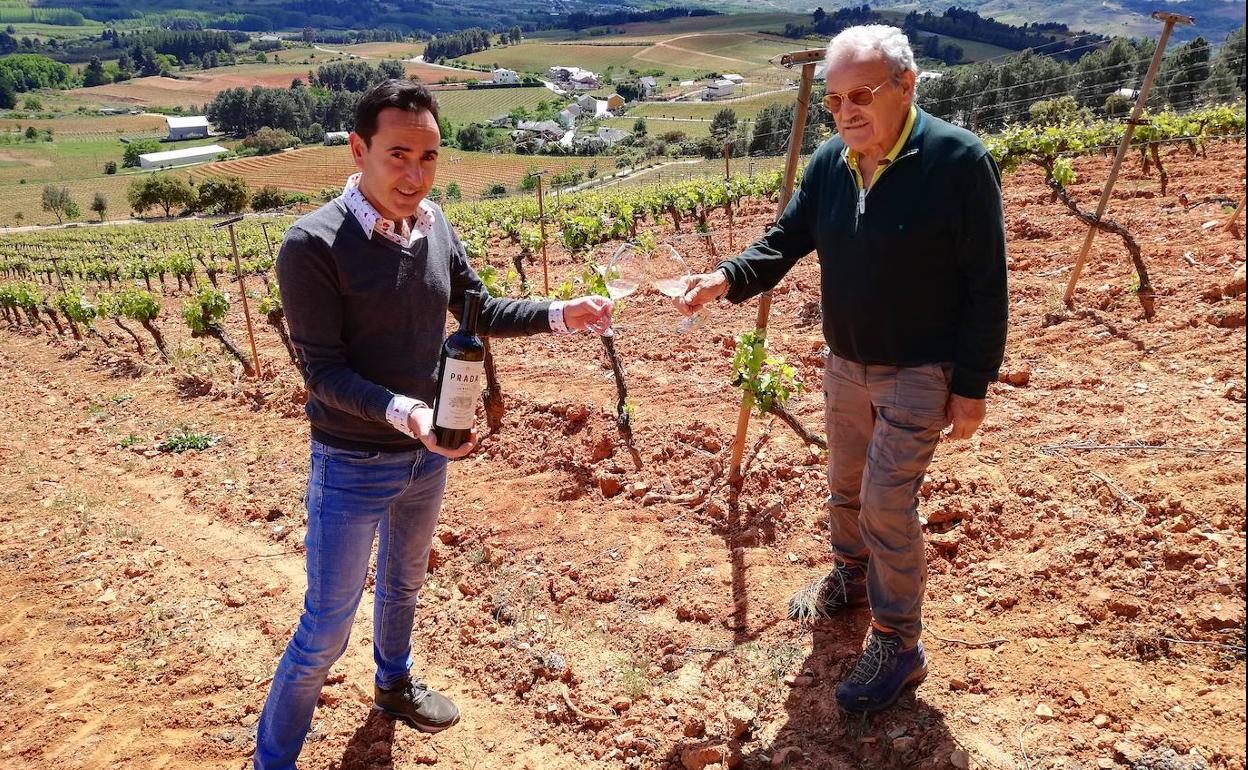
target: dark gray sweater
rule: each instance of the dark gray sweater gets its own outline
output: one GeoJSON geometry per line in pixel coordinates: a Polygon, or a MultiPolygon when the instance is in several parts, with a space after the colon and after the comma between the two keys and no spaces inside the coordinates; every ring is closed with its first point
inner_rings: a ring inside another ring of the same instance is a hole
{"type": "Polygon", "coordinates": [[[824,336],[833,354],[862,364],[901,366],[953,362],[952,393],[969,398],[983,399],[990,382],[997,379],[1006,341],[1008,306],[1005,227],[999,173],[991,155],[974,135],[920,110],[915,128],[896,160],[871,186],[860,211],[857,185],[842,156],[845,146],[839,135],[821,145],[807,167],[801,185],[775,226],[741,254],[720,264],[730,278],[729,300],[738,303],[775,286],[800,258],[815,250],[820,260],[824,336]]]}
{"type": "MultiPolygon", "coordinates": [[[[307,411],[314,439],[334,447],[366,451],[405,451],[420,447],[420,442],[397,431],[386,420],[386,408],[397,393],[433,404],[435,397],[437,369],[449,311],[459,319],[465,290],[485,290],[441,209],[435,206],[433,231],[408,249],[377,234],[370,239],[339,198],[298,220],[286,233],[277,261],[277,273],[284,310],[308,392],[307,411]]],[[[492,336],[515,336],[549,331],[548,302],[485,297],[480,316],[479,333],[492,336]]]]}

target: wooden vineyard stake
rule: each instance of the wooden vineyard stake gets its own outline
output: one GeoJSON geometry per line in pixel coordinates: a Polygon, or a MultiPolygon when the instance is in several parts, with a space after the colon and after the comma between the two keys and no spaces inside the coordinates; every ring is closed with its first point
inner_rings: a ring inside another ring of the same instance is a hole
{"type": "MultiPolygon", "coordinates": [[[[1145,109],[1147,98],[1157,74],[1169,38],[1175,24],[1194,25],[1194,19],[1189,16],[1159,11],[1152,14],[1153,18],[1165,23],[1131,115],[1127,120],[1123,136],[1112,164],[1095,213],[1075,263],[1065,291],[1064,300],[1068,307],[1073,307],[1074,292],[1107,206],[1123,160],[1130,145],[1135,126],[1141,123],[1141,116],[1145,109]]],[[[1143,285],[1142,280],[1139,293],[1146,317],[1152,317],[1152,287],[1143,285]]]]}
{"type": "Polygon", "coordinates": [[[1243,238],[1240,223],[1243,218],[1245,209],[1245,194],[1241,192],[1241,199],[1237,207],[1234,212],[1224,225],[1225,230],[1232,233],[1237,238],[1243,238]]]}
{"type": "Polygon", "coordinates": [[[534,174],[536,178],[536,193],[539,212],[539,223],[541,243],[543,275],[543,296],[550,297],[548,270],[546,223],[544,214],[543,177],[549,172],[548,168],[534,174]]]}
{"type": "Polygon", "coordinates": [[[236,276],[239,286],[253,362],[253,369],[257,379],[261,377],[261,370],[255,338],[254,329],[249,309],[249,305],[241,267],[241,262],[236,239],[235,224],[243,219],[241,215],[213,225],[214,228],[227,227],[229,232],[236,271],[236,276]]]}
{"type": "Polygon", "coordinates": [[[275,261],[275,256],[272,242],[267,231],[267,222],[263,221],[260,223],[267,247],[270,260],[275,261]]]}
{"type": "MultiPolygon", "coordinates": [[[[780,58],[780,65],[787,67],[803,65],[797,101],[797,108],[790,134],[784,177],[777,204],[776,215],[777,220],[788,204],[793,192],[816,65],[826,56],[826,49],[820,48],[786,54],[780,58]]],[[[729,483],[738,487],[742,482],[741,468],[751,412],[754,405],[752,394],[747,390],[743,394],[731,455],[729,474],[729,483]]],[[[766,291],[760,297],[756,326],[756,332],[760,340],[765,338],[771,305],[772,292],[766,291]]]]}
{"type": "MultiPolygon", "coordinates": [[[[735,252],[735,242],[734,233],[735,227],[731,196],[727,195],[728,199],[726,205],[726,209],[729,226],[729,248],[730,252],[735,252]]],[[[730,155],[732,143],[730,140],[724,142],[723,151],[725,170],[725,178],[726,186],[731,184],[730,155]]],[[[726,195],[729,191],[726,188],[726,195]]]]}

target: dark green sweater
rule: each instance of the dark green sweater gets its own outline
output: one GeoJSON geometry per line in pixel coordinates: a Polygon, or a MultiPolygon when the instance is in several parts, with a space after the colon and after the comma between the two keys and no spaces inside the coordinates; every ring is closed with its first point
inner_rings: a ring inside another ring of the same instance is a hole
{"type": "Polygon", "coordinates": [[[1004,349],[1008,309],[1005,235],[999,172],[989,152],[973,134],[920,111],[911,136],[891,166],[878,170],[860,213],[857,186],[843,156],[845,146],[839,135],[820,146],[807,166],[802,183],[776,225],[740,255],[721,264],[732,284],[727,298],[738,303],[776,286],[798,260],[815,249],[820,261],[824,336],[833,354],[861,364],[907,366],[941,362],[953,362],[952,393],[983,399],[989,382],[996,380],[1004,349]]]}

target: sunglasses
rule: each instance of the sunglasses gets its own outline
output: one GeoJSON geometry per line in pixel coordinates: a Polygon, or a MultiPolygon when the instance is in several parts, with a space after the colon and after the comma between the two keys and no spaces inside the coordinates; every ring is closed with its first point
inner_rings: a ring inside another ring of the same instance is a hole
{"type": "Polygon", "coordinates": [[[829,113],[837,113],[842,109],[846,100],[858,106],[868,106],[873,103],[876,92],[892,81],[890,79],[874,87],[862,86],[851,90],[845,93],[829,92],[823,97],[822,106],[829,113]]]}

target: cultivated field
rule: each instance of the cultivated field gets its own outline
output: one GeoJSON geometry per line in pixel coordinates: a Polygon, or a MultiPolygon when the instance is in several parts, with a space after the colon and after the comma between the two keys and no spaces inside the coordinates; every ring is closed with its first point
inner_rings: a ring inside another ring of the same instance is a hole
{"type": "Polygon", "coordinates": [[[49,118],[0,118],[0,132],[11,131],[21,131],[30,126],[42,130],[48,128],[53,129],[55,137],[94,138],[128,136],[164,136],[168,133],[165,116],[154,114],[97,116],[96,115],[59,115],[49,118]]]}
{"type": "Polygon", "coordinates": [[[498,115],[506,115],[516,107],[535,108],[541,101],[552,102],[558,99],[557,95],[543,86],[536,87],[481,89],[445,90],[436,92],[441,116],[456,126],[474,122],[483,123],[498,115]]]}
{"type": "MultiPolygon", "coordinates": [[[[326,63],[343,60],[345,56],[308,48],[280,52],[283,62],[263,64],[250,63],[185,73],[176,78],[158,77],[142,77],[123,82],[70,91],[69,95],[83,102],[97,104],[173,107],[196,110],[211,101],[222,90],[238,87],[249,88],[256,85],[286,89],[296,77],[307,83],[307,73],[326,63]]],[[[441,68],[419,63],[406,64],[408,74],[425,82],[458,81],[481,78],[483,74],[441,68]]]]}
{"type": "Polygon", "coordinates": [[[705,102],[643,102],[629,109],[628,115],[635,117],[645,117],[692,118],[709,119],[725,107],[732,108],[739,118],[753,118],[766,107],[771,104],[792,105],[796,97],[796,90],[783,90],[760,95],[736,99],[729,99],[705,102]]]}

